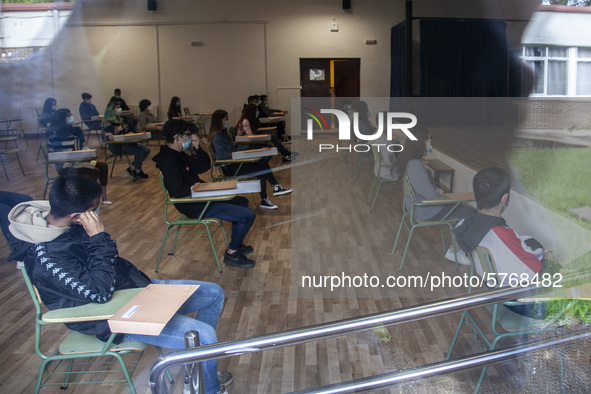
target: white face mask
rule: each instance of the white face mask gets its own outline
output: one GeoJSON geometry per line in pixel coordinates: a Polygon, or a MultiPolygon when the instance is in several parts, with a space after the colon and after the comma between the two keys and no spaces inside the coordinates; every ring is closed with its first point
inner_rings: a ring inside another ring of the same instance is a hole
{"type": "Polygon", "coordinates": [[[74,117],[75,116],[71,116],[66,119],[67,124],[73,124],[75,120],[74,117]]]}
{"type": "Polygon", "coordinates": [[[152,111],[152,106],[151,105],[149,106],[148,107],[147,109],[149,113],[150,112],[152,111]]]}
{"type": "Polygon", "coordinates": [[[116,109],[115,113],[117,114],[115,115],[119,115],[117,116],[121,115],[122,111],[121,107],[120,109],[119,107],[118,109],[116,109]]]}

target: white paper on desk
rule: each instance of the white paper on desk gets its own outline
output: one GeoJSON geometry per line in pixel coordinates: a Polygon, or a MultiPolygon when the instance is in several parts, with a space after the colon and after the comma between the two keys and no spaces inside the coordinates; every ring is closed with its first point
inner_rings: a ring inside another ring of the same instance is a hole
{"type": "Polygon", "coordinates": [[[236,188],[219,190],[203,191],[192,191],[192,198],[199,198],[214,197],[231,195],[238,194],[243,194],[256,193],[260,192],[260,181],[256,180],[257,181],[241,181],[237,182],[236,188]]]}

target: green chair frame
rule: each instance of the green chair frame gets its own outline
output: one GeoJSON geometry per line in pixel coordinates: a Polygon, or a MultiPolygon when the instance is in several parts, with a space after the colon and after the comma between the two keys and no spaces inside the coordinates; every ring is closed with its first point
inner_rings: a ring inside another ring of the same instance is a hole
{"type": "Polygon", "coordinates": [[[369,193],[368,198],[366,203],[369,204],[374,188],[377,186],[376,192],[373,199],[373,202],[370,208],[370,213],[373,209],[382,184],[385,183],[392,183],[398,181],[389,177],[390,170],[392,166],[392,163],[384,163],[383,156],[376,146],[372,146],[373,155],[375,160],[374,167],[374,179],[369,193]],[[383,169],[388,171],[388,176],[383,176],[385,175],[381,173],[383,169]]]}
{"type": "Polygon", "coordinates": [[[25,175],[19,156],[18,157],[19,148],[0,148],[0,164],[2,165],[7,182],[9,181],[8,173],[7,172],[4,161],[2,157],[3,156],[9,154],[15,154],[16,157],[23,176],[25,176],[25,175]]]}
{"type": "Polygon", "coordinates": [[[93,129],[88,126],[86,122],[94,122],[90,120],[82,120],[81,124],[81,128],[83,132],[85,132],[86,136],[87,146],[90,141],[90,137],[94,135],[97,139],[99,146],[103,146],[104,136],[104,131],[103,127],[93,129]]]}
{"type": "MultiPolygon", "coordinates": [[[[516,313],[504,306],[522,304],[516,301],[510,301],[487,306],[492,315],[492,320],[480,323],[490,327],[493,339],[488,337],[481,326],[471,314],[469,310],[465,310],[462,315],[446,357],[449,360],[463,324],[468,328],[476,341],[484,351],[495,349],[499,341],[505,338],[517,336],[523,336],[526,343],[528,335],[540,332],[558,331],[559,327],[554,326],[549,322],[528,317],[516,313]],[[498,329],[499,325],[502,331],[498,329]]],[[[478,246],[475,251],[478,258],[474,259],[473,252],[468,254],[471,264],[471,276],[474,275],[475,265],[479,264],[485,276],[494,275],[496,278],[495,287],[499,287],[500,283],[496,266],[491,251],[487,248],[478,246]]],[[[565,389],[564,382],[564,361],[562,351],[560,357],[561,389],[564,394],[565,389]]],[[[488,367],[484,367],[481,373],[474,392],[477,393],[480,389],[488,367]]],[[[471,294],[472,289],[471,284],[467,292],[471,294]]]]}
{"type": "Polygon", "coordinates": [[[40,143],[40,150],[43,155],[45,163],[45,171],[46,181],[43,196],[43,200],[45,200],[48,188],[53,183],[59,178],[59,174],[54,170],[55,175],[50,175],[50,167],[54,168],[53,167],[54,163],[49,163],[48,152],[48,141],[44,138],[40,143]]]}
{"type": "MultiPolygon", "coordinates": [[[[418,220],[414,218],[414,211],[415,207],[422,206],[436,205],[445,204],[445,201],[434,203],[415,202],[414,193],[410,181],[407,176],[404,175],[402,187],[403,185],[404,196],[402,203],[403,216],[401,220],[397,235],[390,255],[394,254],[403,226],[409,231],[408,237],[399,268],[401,272],[413,232],[417,228],[431,226],[440,226],[444,254],[446,253],[445,240],[443,229],[444,225],[448,227],[451,233],[453,225],[459,221],[459,219],[446,219],[452,211],[450,211],[443,219],[436,221],[424,220],[418,220]],[[407,209],[405,202],[407,196],[412,201],[410,210],[407,209]]],[[[456,262],[456,269],[458,269],[457,256],[455,248],[455,244],[452,236],[452,244],[454,247],[454,255],[456,262]]]]}
{"type": "MultiPolygon", "coordinates": [[[[36,383],[35,393],[39,392],[40,388],[45,385],[61,385],[63,389],[72,384],[101,383],[126,382],[132,394],[137,393],[131,378],[147,345],[139,342],[125,341],[118,344],[112,343],[117,334],[112,333],[107,342],[100,341],[96,336],[83,334],[75,331],[70,331],[66,338],[62,340],[53,354],[45,353],[41,348],[42,328],[47,325],[108,319],[126,304],[142,288],[116,291],[109,302],[100,304],[92,303],[78,307],[58,309],[42,313],[40,298],[29,277],[24,266],[21,271],[35,307],[35,351],[42,360],[36,383]],[[100,380],[105,373],[110,373],[114,371],[108,369],[111,364],[115,365],[118,362],[125,379],[106,381],[80,382],[76,380],[84,373],[98,374],[100,380]],[[99,371],[90,371],[88,367],[91,362],[87,361],[84,363],[86,371],[74,371],[75,359],[87,359],[95,357],[109,357],[109,362],[103,363],[103,369],[99,371]],[[54,383],[49,381],[51,377],[57,375],[65,375],[63,382],[54,383]],[[136,360],[124,360],[122,355],[135,353],[136,360]],[[65,360],[68,364],[65,373],[58,368],[65,360]],[[72,374],[77,377],[71,382],[72,374]],[[43,378],[47,371],[47,378],[43,378]]],[[[168,375],[169,380],[172,384],[172,376],[168,375]]],[[[162,353],[159,347],[157,352],[162,353]]]]}
{"type": "MultiPolygon", "coordinates": [[[[225,240],[226,246],[230,245],[221,219],[213,218],[203,218],[204,215],[211,202],[220,201],[226,201],[232,199],[235,195],[206,198],[170,198],[164,184],[163,176],[159,172],[159,180],[165,197],[164,214],[164,220],[167,225],[164,235],[156,266],[155,272],[158,272],[159,267],[165,243],[169,235],[170,229],[176,226],[175,236],[172,251],[168,254],[173,256],[175,250],[180,230],[182,226],[197,226],[202,225],[206,232],[212,248],[219,272],[221,273],[222,271],[218,256],[212,236],[221,228],[225,240]],[[190,203],[195,203],[197,202],[205,202],[206,204],[198,218],[194,219],[188,218],[185,214],[180,214],[174,221],[168,218],[168,207],[175,204],[190,203]],[[211,230],[210,226],[215,226],[211,230]]],[[[195,238],[205,238],[200,236],[203,231],[203,228],[194,235],[195,238]]]]}
{"type": "Polygon", "coordinates": [[[22,125],[23,119],[9,119],[4,111],[0,111],[0,121],[6,121],[8,122],[5,128],[0,127],[0,139],[5,138],[16,137],[16,139],[22,137],[25,141],[26,145],[29,146],[26,134],[22,125]],[[8,127],[13,122],[21,123],[19,127],[8,127]]]}

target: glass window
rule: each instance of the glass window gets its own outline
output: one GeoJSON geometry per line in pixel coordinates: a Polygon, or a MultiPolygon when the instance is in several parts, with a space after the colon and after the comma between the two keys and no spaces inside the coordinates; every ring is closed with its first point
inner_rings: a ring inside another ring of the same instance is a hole
{"type": "Polygon", "coordinates": [[[541,57],[545,56],[545,47],[525,47],[525,54],[523,54],[527,57],[541,57]]]}
{"type": "Polygon", "coordinates": [[[567,65],[566,61],[552,61],[554,60],[548,62],[548,76],[547,95],[567,95],[567,65]]]}
{"type": "Polygon", "coordinates": [[[544,61],[526,61],[526,64],[533,74],[533,79],[534,83],[533,85],[532,94],[544,94],[544,61]]]}
{"type": "Polygon", "coordinates": [[[591,95],[591,62],[578,62],[577,67],[576,95],[591,95]]]}
{"type": "Polygon", "coordinates": [[[567,54],[568,48],[564,47],[548,47],[548,57],[556,58],[557,57],[566,58],[567,54]]]}
{"type": "Polygon", "coordinates": [[[578,58],[591,58],[591,48],[578,48],[578,58]]]}

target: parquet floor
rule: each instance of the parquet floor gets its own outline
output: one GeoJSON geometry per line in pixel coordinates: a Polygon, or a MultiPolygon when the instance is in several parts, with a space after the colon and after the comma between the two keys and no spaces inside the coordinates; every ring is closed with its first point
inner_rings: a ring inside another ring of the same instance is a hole
{"type": "MultiPolygon", "coordinates": [[[[352,154],[346,162],[343,155],[318,157],[311,142],[295,138],[292,149],[302,153],[292,166],[275,172],[280,184],[296,189],[293,195],[271,198],[280,208],[274,212],[255,208],[257,219],[246,241],[255,247],[256,268],[245,270],[224,266],[223,274],[218,273],[207,241],[180,239],[174,257],[164,254],[159,273],[153,272],[163,233],[163,197],[151,157],[157,149],[155,145],[143,169],[151,178],[134,183],[124,174],[125,165],[118,162],[108,188],[109,198],[115,204],[101,207],[101,216],[109,233],[117,242],[120,253],[150,275],[160,278],[192,278],[219,283],[226,292],[226,302],[217,330],[221,342],[409,306],[465,293],[466,289],[447,286],[432,290],[415,287],[395,288],[310,289],[301,286],[301,275],[361,275],[365,273],[382,279],[396,274],[402,251],[389,255],[400,218],[401,189],[398,184],[383,185],[374,210],[370,215],[365,202],[371,185],[373,162],[363,160],[356,183],[351,182],[355,160],[352,154]]],[[[218,368],[233,372],[235,381],[229,388],[230,393],[283,393],[412,367],[443,360],[459,318],[459,313],[388,328],[391,339],[381,338],[373,331],[266,352],[221,359],[218,368]]],[[[20,274],[11,263],[3,261],[0,268],[0,393],[32,393],[40,360],[34,353],[33,309],[20,274]]],[[[514,361],[489,371],[482,392],[553,392],[558,380],[556,360],[555,354],[526,361],[514,361]],[[535,365],[538,375],[532,375],[532,363],[540,358],[543,362],[535,365]]],[[[443,258],[438,229],[426,228],[414,235],[402,275],[424,275],[428,272],[456,276],[468,272],[466,266],[455,272],[454,265],[443,258]]],[[[11,181],[0,176],[0,188],[41,198],[45,180],[44,165],[35,161],[39,141],[30,140],[28,149],[20,140],[21,157],[27,177],[21,176],[14,160],[5,158],[11,181]]],[[[386,392],[472,392],[480,370],[471,371],[410,383],[386,392]]],[[[149,393],[147,377],[157,352],[149,347],[133,379],[138,393],[149,393]]],[[[468,158],[476,168],[502,162],[502,149],[488,143],[485,150],[471,154],[468,158]]],[[[128,393],[124,384],[70,386],[69,393],[128,393]]],[[[465,330],[453,354],[460,355],[478,351],[478,347],[465,330]]],[[[439,148],[448,145],[460,155],[465,150],[456,138],[434,133],[439,148]]],[[[589,378],[581,372],[573,386],[589,392],[589,378]]],[[[57,327],[49,332],[50,341],[63,335],[65,329],[57,327]]],[[[0,255],[3,259],[9,254],[6,242],[0,242],[0,255]]],[[[581,351],[580,358],[588,362],[589,346],[581,351]]],[[[176,370],[176,382],[182,382],[183,372],[176,370]]],[[[46,387],[41,392],[58,392],[58,388],[46,387]]],[[[274,167],[282,168],[281,160],[273,159],[274,167]]],[[[220,234],[217,243],[221,250],[223,241],[220,234]]],[[[172,392],[182,392],[177,383],[172,392]]],[[[590,366],[582,363],[582,372],[590,366]]]]}

